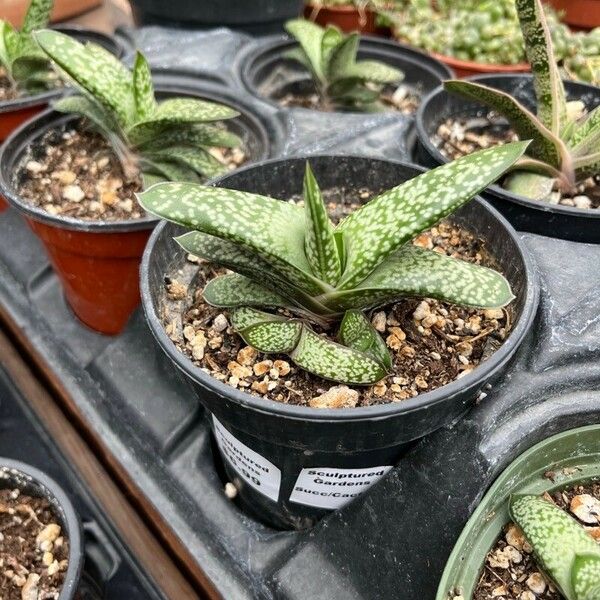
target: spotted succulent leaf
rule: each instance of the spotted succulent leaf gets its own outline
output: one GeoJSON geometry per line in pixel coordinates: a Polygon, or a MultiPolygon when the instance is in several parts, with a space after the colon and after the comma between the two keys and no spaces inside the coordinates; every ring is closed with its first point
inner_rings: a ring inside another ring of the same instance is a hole
{"type": "Polygon", "coordinates": [[[0,20],[0,64],[5,67],[10,76],[11,72],[12,62],[16,56],[18,45],[18,34],[11,24],[6,21],[0,20]]]}
{"type": "Polygon", "coordinates": [[[576,560],[579,556],[594,557],[596,569],[600,563],[600,546],[578,522],[563,510],[539,496],[526,495],[512,497],[509,505],[511,517],[522,530],[527,540],[533,548],[536,559],[545,572],[550,576],[567,600],[585,600],[585,596],[579,597],[576,592],[577,587],[584,592],[598,585],[600,581],[600,570],[590,576],[589,567],[576,560]]]}
{"type": "Polygon", "coordinates": [[[133,71],[133,87],[135,106],[135,116],[137,121],[146,119],[152,115],[156,108],[156,104],[152,79],[150,68],[144,56],[137,50],[133,71]]]}
{"type": "Polygon", "coordinates": [[[140,161],[143,174],[153,175],[155,180],[157,175],[161,177],[161,182],[174,181],[200,182],[199,177],[195,171],[181,164],[169,161],[162,161],[158,159],[151,159],[147,156],[143,156],[140,161]]]}
{"type": "Polygon", "coordinates": [[[59,112],[70,114],[77,114],[88,119],[103,132],[109,132],[114,131],[117,126],[114,122],[111,115],[100,105],[88,98],[83,96],[67,96],[54,103],[53,108],[59,112]]]}
{"type": "Polygon", "coordinates": [[[504,189],[515,194],[538,200],[544,200],[549,197],[554,187],[554,178],[536,173],[520,170],[509,174],[504,181],[504,189]]]}
{"type": "Polygon", "coordinates": [[[363,60],[355,63],[350,69],[349,73],[352,78],[357,78],[364,81],[382,84],[389,84],[400,83],[404,78],[404,73],[400,70],[378,61],[368,60],[363,60]]]}
{"type": "Polygon", "coordinates": [[[525,42],[525,48],[528,60],[531,66],[538,107],[537,112],[540,120],[555,136],[559,136],[567,115],[565,91],[554,53],[552,38],[544,12],[541,0],[516,0],[515,4],[525,42]]]}
{"type": "Polygon", "coordinates": [[[573,166],[577,175],[578,180],[581,180],[591,176],[596,175],[600,172],[600,145],[598,145],[599,150],[595,152],[579,157],[574,158],[573,162],[573,166]]]}
{"type": "Polygon", "coordinates": [[[36,30],[47,26],[50,19],[50,15],[53,5],[53,0],[31,0],[25,16],[21,30],[21,33],[29,34],[36,30]]]}
{"type": "Polygon", "coordinates": [[[289,21],[285,24],[285,28],[298,42],[315,76],[320,80],[324,80],[324,72],[322,68],[322,40],[324,33],[323,29],[317,25],[309,21],[302,19],[294,19],[289,21]]]}
{"type": "Polygon", "coordinates": [[[247,344],[262,352],[269,353],[291,353],[298,343],[303,327],[302,322],[297,320],[287,320],[275,315],[258,311],[248,312],[248,308],[235,310],[232,319],[234,327],[247,344]],[[244,310],[243,316],[238,315],[238,310],[244,310]]]}
{"type": "Polygon", "coordinates": [[[228,308],[244,306],[289,307],[290,302],[277,293],[271,291],[252,280],[242,275],[235,273],[220,276],[213,279],[204,287],[203,296],[206,302],[212,306],[228,308]]]}
{"type": "Polygon", "coordinates": [[[600,596],[600,557],[596,555],[586,555],[578,554],[575,558],[572,570],[572,587],[577,600],[597,600],[600,596]]]}
{"type": "Polygon", "coordinates": [[[332,53],[339,44],[343,41],[344,37],[340,30],[333,26],[328,25],[322,34],[321,47],[321,66],[324,73],[328,69],[328,65],[331,58],[332,53]]]}
{"type": "Polygon", "coordinates": [[[555,166],[560,166],[564,155],[567,151],[561,139],[550,131],[537,117],[510,95],[504,92],[490,88],[484,85],[472,82],[457,80],[444,81],[444,87],[447,91],[486,105],[505,117],[509,122],[519,137],[524,140],[532,140],[528,150],[529,155],[555,166]]]}
{"type": "Polygon", "coordinates": [[[574,129],[569,138],[569,146],[572,150],[573,154],[579,156],[583,155],[589,152],[597,150],[600,146],[600,106],[592,110],[575,124],[574,129]]]}
{"type": "Polygon", "coordinates": [[[345,291],[355,287],[389,256],[415,236],[433,225],[471,199],[479,192],[500,177],[526,150],[528,142],[516,142],[498,147],[480,151],[420,175],[380,195],[357,210],[339,224],[336,231],[342,231],[347,249],[344,272],[337,288],[345,291]]]}
{"type": "Polygon", "coordinates": [[[392,361],[391,356],[383,339],[381,336],[361,311],[357,310],[350,310],[345,313],[340,326],[339,335],[340,340],[343,345],[366,354],[383,365],[386,370],[390,371],[392,367],[392,361]]]}
{"type": "Polygon", "coordinates": [[[322,195],[308,162],[306,166],[303,187],[303,192],[305,207],[306,228],[305,243],[305,251],[312,273],[329,284],[334,285],[338,280],[341,274],[341,262],[336,241],[334,236],[332,224],[328,216],[322,195]]]}
{"type": "Polygon", "coordinates": [[[202,124],[193,124],[184,128],[168,126],[160,129],[158,134],[137,142],[140,149],[144,151],[155,151],[164,150],[164,147],[174,145],[179,146],[188,145],[192,147],[220,147],[233,148],[240,147],[243,143],[240,137],[225,128],[214,125],[202,124]]]}
{"type": "Polygon", "coordinates": [[[195,148],[183,146],[170,146],[163,151],[155,152],[148,152],[141,150],[141,155],[146,156],[151,160],[175,162],[194,171],[206,179],[212,178],[222,174],[227,171],[227,166],[222,163],[203,148],[195,148]]]}
{"type": "Polygon", "coordinates": [[[257,310],[251,307],[240,307],[233,311],[231,317],[231,321],[234,328],[239,331],[264,322],[284,322],[288,320],[285,317],[257,310]]]}
{"type": "Polygon", "coordinates": [[[313,275],[304,251],[305,230],[303,208],[292,204],[254,194],[219,188],[181,183],[158,185],[139,195],[138,199],[147,211],[160,217],[208,234],[234,241],[241,246],[258,254],[269,262],[294,285],[312,295],[328,290],[329,286],[313,275]]]}
{"type": "Polygon", "coordinates": [[[360,38],[359,33],[352,33],[348,35],[332,49],[327,64],[325,73],[329,81],[334,81],[351,76],[353,70],[356,65],[356,59],[360,38]]]}

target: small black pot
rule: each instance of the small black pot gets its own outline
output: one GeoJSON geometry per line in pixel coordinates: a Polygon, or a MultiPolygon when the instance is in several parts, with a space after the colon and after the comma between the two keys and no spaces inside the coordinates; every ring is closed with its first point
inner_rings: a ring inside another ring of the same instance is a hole
{"type": "Polygon", "coordinates": [[[33,497],[42,497],[47,499],[52,506],[60,525],[69,540],[69,562],[62,590],[59,596],[59,600],[71,600],[76,598],[83,567],[84,557],[81,522],[71,502],[59,484],[41,471],[27,464],[17,461],[0,457],[0,489],[17,489],[33,497]]]}
{"type": "MultiPolygon", "coordinates": [[[[510,282],[516,295],[514,329],[500,349],[468,375],[439,389],[399,403],[350,409],[324,410],[288,405],[253,396],[213,379],[179,351],[165,333],[161,318],[165,301],[164,276],[185,266],[187,257],[172,238],[184,229],[165,222],[158,226],[150,239],[143,258],[141,274],[142,302],[149,325],[160,346],[180,370],[190,379],[199,399],[213,415],[212,423],[229,477],[241,481],[239,498],[245,508],[276,527],[306,528],[326,513],[321,496],[311,506],[293,502],[289,498],[299,486],[298,479],[303,469],[332,472],[336,469],[364,469],[373,482],[399,460],[410,443],[460,416],[490,380],[502,372],[531,327],[538,303],[538,282],[528,254],[514,231],[502,217],[484,202],[474,201],[457,212],[454,219],[485,239],[510,282]]],[[[338,186],[366,187],[374,192],[388,189],[421,173],[423,169],[409,164],[357,157],[317,156],[309,158],[316,177],[323,188],[338,186]]],[[[217,181],[215,185],[286,199],[301,192],[306,158],[294,158],[270,161],[243,169],[217,181]]],[[[339,487],[343,492],[361,487],[339,487]]],[[[332,481],[341,481],[341,475],[332,481]]]]}
{"type": "MultiPolygon", "coordinates": [[[[276,36],[278,37],[259,44],[245,56],[240,66],[242,82],[251,94],[262,99],[279,108],[278,99],[290,92],[307,92],[313,90],[311,76],[302,65],[284,56],[299,45],[293,38],[276,36]]],[[[368,36],[361,36],[358,57],[362,60],[376,60],[390,65],[403,71],[405,75],[404,81],[418,90],[424,95],[440,85],[441,81],[452,77],[452,72],[443,64],[425,53],[394,41],[368,36]]]]}
{"type": "MultiPolygon", "coordinates": [[[[481,194],[487,199],[519,230],[579,242],[600,243],[600,210],[589,210],[532,200],[509,192],[496,185],[491,185],[481,194]]],[[[489,109],[484,106],[447,92],[440,86],[424,100],[417,113],[418,155],[420,163],[433,167],[450,161],[438,149],[432,140],[440,124],[448,118],[459,118],[480,116],[488,113],[489,109]]],[[[507,92],[531,110],[535,110],[535,99],[531,75],[480,75],[467,79],[507,92]]],[[[590,111],[600,104],[600,89],[584,83],[565,81],[566,92],[569,100],[581,100],[590,111]]]]}
{"type": "Polygon", "coordinates": [[[280,31],[288,19],[299,16],[303,5],[302,0],[204,0],[200,2],[190,2],[186,0],[171,0],[167,3],[162,0],[131,0],[134,17],[137,25],[179,26],[184,28],[197,27],[207,28],[225,26],[255,34],[274,33],[280,31]]]}

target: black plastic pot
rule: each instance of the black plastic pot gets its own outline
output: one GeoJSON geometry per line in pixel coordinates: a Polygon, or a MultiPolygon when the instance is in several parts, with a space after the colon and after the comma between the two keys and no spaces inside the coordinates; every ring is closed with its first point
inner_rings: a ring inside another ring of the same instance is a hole
{"type": "MultiPolygon", "coordinates": [[[[329,510],[290,501],[290,496],[302,484],[297,481],[303,469],[329,473],[336,469],[366,469],[372,482],[398,461],[412,442],[458,417],[469,407],[487,383],[502,372],[531,327],[538,303],[538,282],[528,254],[513,230],[501,216],[484,202],[474,201],[456,213],[454,219],[485,239],[512,286],[516,296],[514,329],[507,340],[497,352],[468,375],[442,388],[400,403],[351,409],[321,410],[283,404],[249,395],[212,378],[179,352],[164,330],[161,317],[165,300],[164,277],[186,267],[186,257],[172,239],[182,228],[164,222],[154,231],[144,255],[141,274],[142,300],[148,323],[159,344],[177,367],[189,378],[200,400],[213,415],[212,423],[221,451],[225,453],[225,464],[229,477],[240,482],[239,501],[249,511],[275,526],[301,528],[309,526],[329,510]]],[[[375,192],[390,188],[421,173],[422,169],[409,164],[357,157],[310,156],[311,165],[322,187],[349,186],[365,187],[375,192]]],[[[269,161],[248,167],[219,180],[215,185],[287,199],[301,191],[306,158],[269,161]]],[[[343,473],[337,475],[334,471],[331,481],[341,481],[343,473]]],[[[343,491],[361,489],[353,486],[337,487],[343,491]]],[[[319,505],[323,496],[314,495],[319,505]]],[[[347,483],[357,481],[346,476],[347,483]]]]}
{"type": "MultiPolygon", "coordinates": [[[[310,93],[314,89],[310,75],[301,64],[285,57],[286,53],[298,46],[296,41],[287,37],[277,37],[258,44],[245,56],[240,66],[242,81],[250,93],[279,108],[278,99],[291,92],[302,93],[310,93]]],[[[452,77],[452,71],[442,63],[422,52],[411,47],[393,41],[371,36],[361,36],[358,57],[362,60],[377,60],[402,70],[405,75],[404,81],[424,95],[440,85],[441,81],[452,77]]]]}
{"type": "Polygon", "coordinates": [[[0,457],[0,489],[18,489],[22,492],[34,497],[46,498],[52,506],[62,530],[69,540],[69,562],[59,600],[72,600],[76,597],[84,563],[84,555],[82,539],[82,529],[80,519],[67,495],[57,483],[43,472],[31,466],[21,462],[0,457]]]}
{"type": "MultiPolygon", "coordinates": [[[[153,218],[119,221],[88,221],[51,214],[40,208],[33,206],[19,196],[15,176],[29,147],[42,137],[47,131],[77,122],[79,118],[49,110],[23,126],[11,135],[0,151],[0,190],[6,200],[26,218],[30,226],[43,242],[55,271],[61,280],[69,304],[80,320],[94,330],[109,335],[120,333],[140,301],[138,279],[139,263],[150,232],[157,222],[153,218]]],[[[249,160],[260,160],[270,155],[270,142],[266,128],[260,118],[226,92],[213,86],[203,90],[164,85],[157,87],[157,97],[162,98],[176,96],[199,97],[225,103],[239,110],[240,116],[227,122],[227,126],[242,138],[249,160]]]]}
{"type": "Polygon", "coordinates": [[[134,18],[138,25],[180,26],[185,28],[196,27],[206,28],[224,26],[257,34],[275,33],[281,30],[286,20],[300,15],[303,5],[302,0],[204,0],[200,2],[190,2],[186,0],[172,0],[168,2],[161,0],[131,0],[134,18]]]}
{"type": "MultiPolygon", "coordinates": [[[[600,210],[589,210],[532,200],[506,191],[497,185],[491,185],[483,194],[511,223],[518,230],[580,242],[600,243],[600,210]]],[[[449,93],[440,86],[424,100],[417,113],[418,155],[420,163],[433,167],[448,162],[447,158],[440,152],[432,140],[440,124],[447,119],[480,116],[487,114],[490,110],[484,106],[449,93]]],[[[469,79],[509,93],[530,109],[536,109],[531,75],[480,75],[469,79]]],[[[566,81],[565,86],[569,100],[582,100],[589,110],[600,104],[600,88],[582,83],[566,81]]]]}

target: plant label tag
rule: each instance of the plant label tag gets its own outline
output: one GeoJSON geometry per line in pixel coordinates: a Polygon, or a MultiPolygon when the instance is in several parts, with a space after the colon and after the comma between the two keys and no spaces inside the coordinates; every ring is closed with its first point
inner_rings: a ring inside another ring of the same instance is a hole
{"type": "Polygon", "coordinates": [[[340,508],[369,488],[391,470],[393,466],[380,466],[371,468],[353,469],[347,469],[320,467],[303,468],[297,479],[290,497],[290,502],[328,509],[336,509],[340,508]]]}
{"type": "Polygon", "coordinates": [[[278,500],[281,480],[281,471],[271,462],[245,445],[234,436],[213,416],[214,431],[217,443],[221,452],[235,470],[246,483],[275,502],[278,500]]]}

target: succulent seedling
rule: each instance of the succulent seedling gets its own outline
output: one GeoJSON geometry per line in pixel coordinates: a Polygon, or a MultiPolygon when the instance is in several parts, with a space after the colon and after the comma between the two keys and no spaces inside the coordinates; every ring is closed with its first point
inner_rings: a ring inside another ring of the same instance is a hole
{"type": "Polygon", "coordinates": [[[0,63],[15,90],[32,94],[44,91],[55,86],[59,80],[51,66],[46,55],[40,50],[32,35],[34,30],[47,26],[53,4],[53,0],[32,0],[28,8],[21,30],[17,31],[9,22],[0,19],[0,63]]]}
{"type": "Polygon", "coordinates": [[[217,176],[227,170],[227,166],[210,153],[212,147],[238,147],[241,143],[240,138],[225,128],[220,122],[238,116],[238,112],[225,105],[188,97],[177,97],[157,102],[149,66],[143,55],[137,51],[133,71],[126,68],[117,58],[100,46],[92,43],[83,44],[63,34],[49,30],[35,32],[35,38],[45,53],[58,67],[67,80],[77,88],[80,94],[60,99],[53,107],[60,112],[77,114],[87,118],[110,142],[121,161],[126,177],[134,177],[142,170],[145,186],[163,180],[186,181],[199,181],[217,176]]]}
{"type": "Polygon", "coordinates": [[[526,155],[515,164],[511,175],[507,177],[503,185],[509,191],[535,199],[546,199],[555,187],[565,193],[574,194],[578,185],[588,177],[598,174],[600,167],[600,106],[584,116],[582,102],[567,102],[564,86],[555,60],[552,41],[541,0],[515,0],[525,43],[527,56],[531,66],[537,105],[537,115],[533,113],[508,94],[477,83],[453,80],[444,83],[445,90],[486,105],[505,117],[520,138],[532,140],[526,155]]]}
{"type": "Polygon", "coordinates": [[[600,546],[584,528],[571,516],[557,506],[541,497],[533,495],[511,496],[510,505],[510,513],[513,520],[521,529],[533,549],[534,555],[540,566],[554,582],[566,600],[600,600],[600,546]]]}
{"type": "Polygon", "coordinates": [[[303,188],[304,206],[247,192],[184,183],[158,184],[137,197],[147,211],[193,230],[175,239],[186,251],[234,272],[211,279],[203,291],[205,302],[232,310],[232,324],[247,344],[262,352],[287,354],[300,367],[323,378],[350,384],[372,384],[383,378],[393,365],[386,345],[365,314],[366,310],[391,303],[405,296],[431,297],[463,305],[491,308],[502,307],[514,299],[508,281],[497,271],[414,246],[410,240],[459,208],[498,177],[522,155],[528,143],[519,142],[479,152],[422,174],[375,197],[336,225],[331,222],[314,175],[307,164],[303,188]],[[314,331],[311,322],[328,331],[339,324],[337,342],[314,331]],[[277,313],[263,311],[264,307],[280,309],[277,313]]]}
{"type": "Polygon", "coordinates": [[[285,28],[298,42],[300,46],[288,52],[287,57],[297,61],[304,65],[311,74],[318,93],[325,105],[335,109],[346,110],[350,109],[367,112],[381,110],[384,106],[378,101],[384,85],[400,83],[404,76],[401,71],[378,61],[370,60],[356,60],[360,38],[358,33],[345,35],[333,25],[323,28],[309,21],[301,19],[287,21],[285,28]]]}

